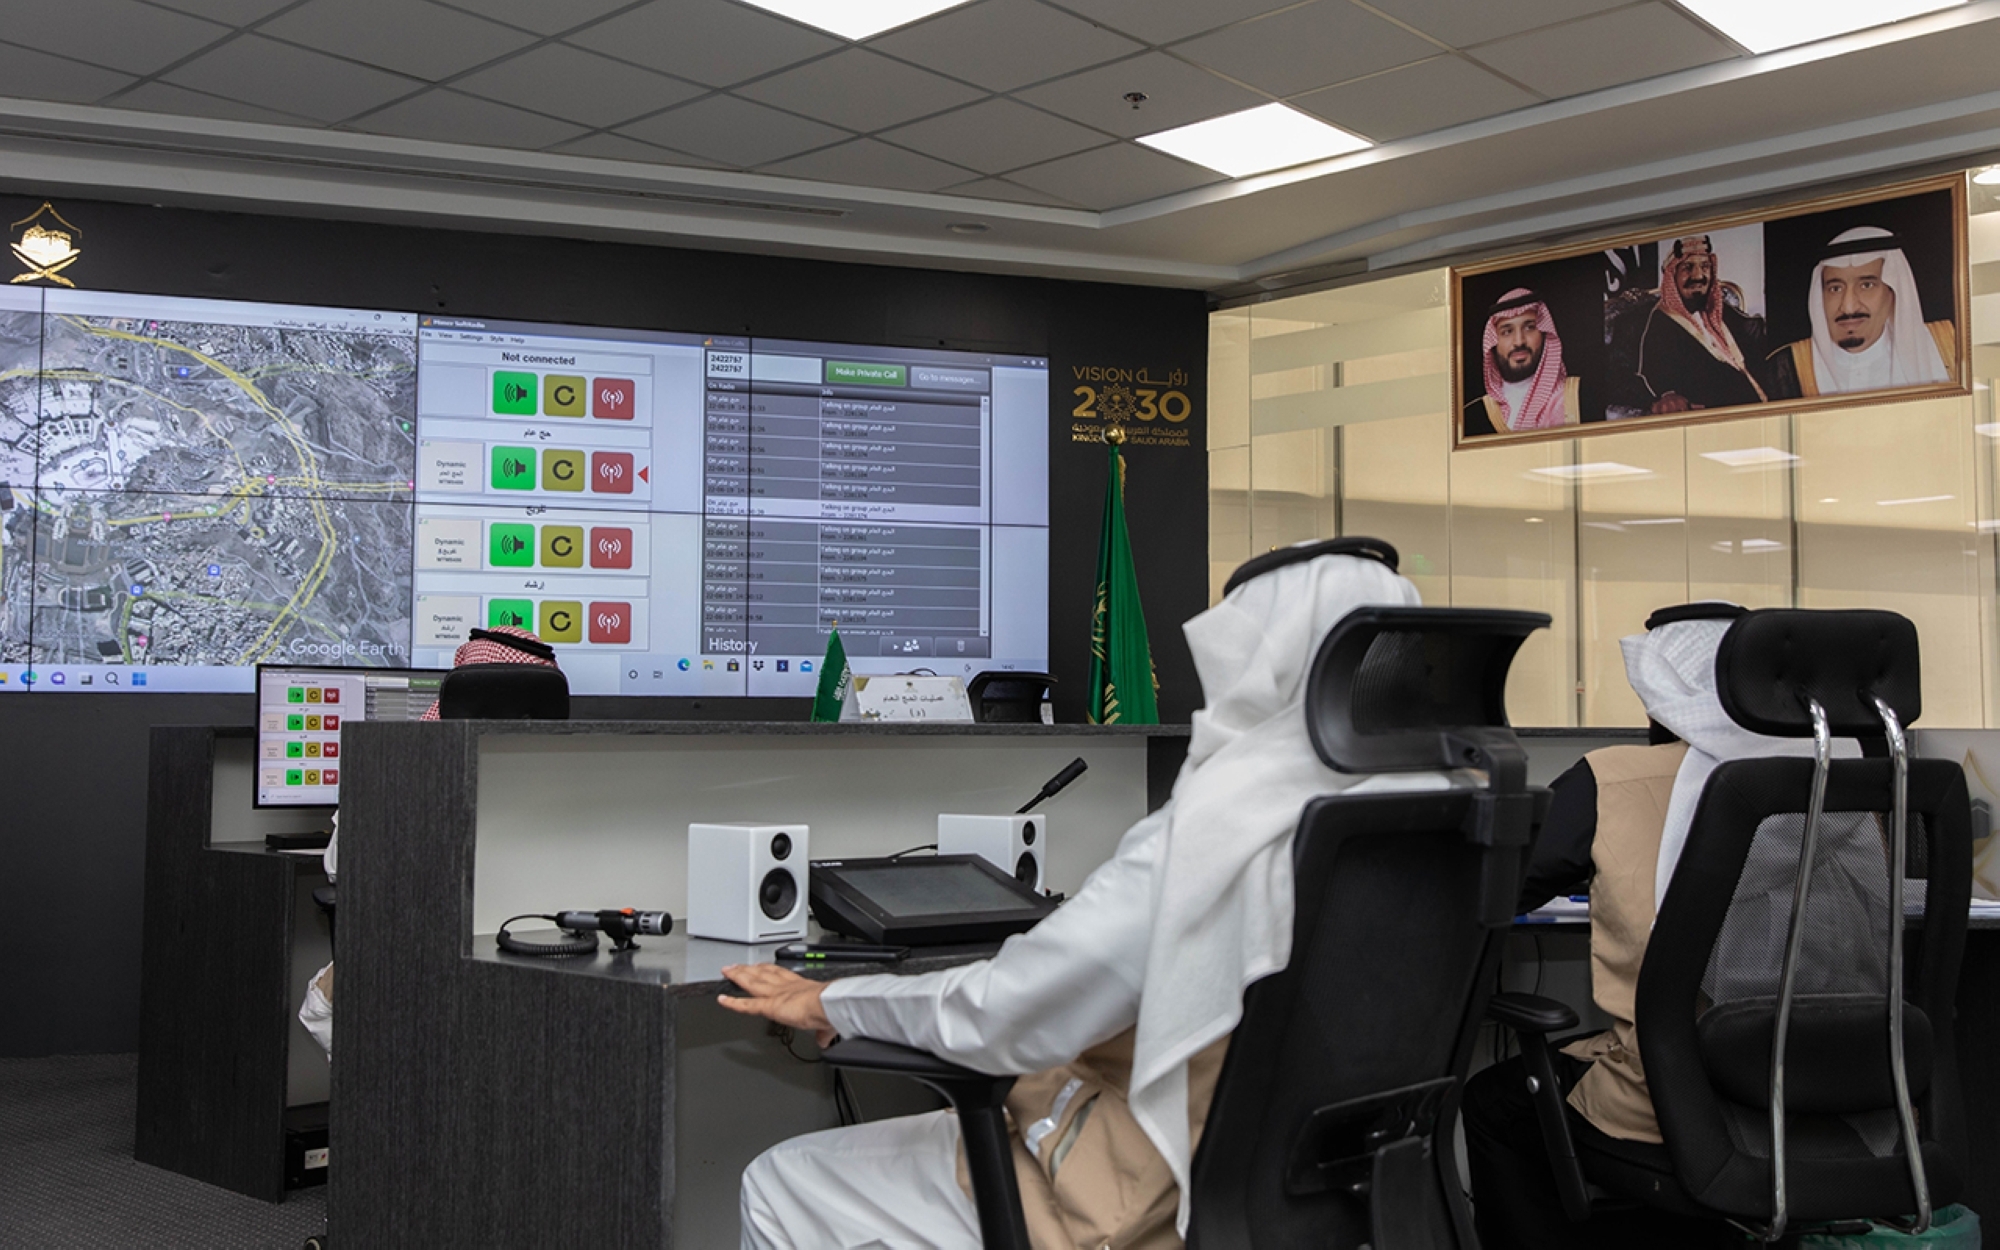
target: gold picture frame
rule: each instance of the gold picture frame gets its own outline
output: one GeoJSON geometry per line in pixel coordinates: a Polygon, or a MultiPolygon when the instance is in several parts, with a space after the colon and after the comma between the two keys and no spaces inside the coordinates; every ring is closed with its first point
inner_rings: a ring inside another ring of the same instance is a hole
{"type": "Polygon", "coordinates": [[[1966,174],[1957,173],[1690,221],[1456,267],[1451,270],[1451,414],[1454,450],[1919,399],[1970,395],[1971,347],[1966,174]],[[1916,287],[1916,322],[1906,303],[1880,298],[1900,284],[1916,287]]]}

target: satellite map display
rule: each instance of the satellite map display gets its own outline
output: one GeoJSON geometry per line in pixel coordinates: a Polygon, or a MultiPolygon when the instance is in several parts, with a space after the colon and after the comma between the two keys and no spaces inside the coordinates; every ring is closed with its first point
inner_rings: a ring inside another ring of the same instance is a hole
{"type": "Polygon", "coordinates": [[[0,310],[0,662],[228,666],[287,659],[350,665],[396,665],[408,655],[410,629],[416,347],[414,317],[96,294],[82,308],[51,293],[43,317],[0,310]]]}

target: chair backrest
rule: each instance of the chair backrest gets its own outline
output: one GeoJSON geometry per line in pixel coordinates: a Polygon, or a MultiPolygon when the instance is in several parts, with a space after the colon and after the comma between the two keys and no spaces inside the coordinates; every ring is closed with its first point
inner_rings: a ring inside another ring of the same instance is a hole
{"type": "Polygon", "coordinates": [[[1414,608],[1358,610],[1337,625],[1321,646],[1307,683],[1306,716],[1314,747],[1330,768],[1349,773],[1481,769],[1488,778],[1479,788],[1323,797],[1307,805],[1294,840],[1295,916],[1289,965],[1249,988],[1193,1163],[1190,1246],[1475,1247],[1451,1141],[1459,1094],[1519,883],[1521,859],[1548,798],[1525,784],[1525,757],[1506,720],[1502,695],[1509,664],[1525,637],[1550,623],[1546,614],[1414,608]]]}
{"type": "Polygon", "coordinates": [[[438,701],[440,719],[569,719],[569,685],[561,670],[552,667],[528,664],[474,664],[452,670],[442,682],[438,701]]]}
{"type": "Polygon", "coordinates": [[[1731,719],[1756,732],[1794,738],[1813,737],[1815,702],[1831,737],[1883,739],[1887,727],[1875,700],[1893,711],[1892,758],[1835,758],[1827,765],[1809,872],[1803,872],[1818,767],[1813,759],[1774,756],[1717,765],[1706,784],[1649,943],[1637,993],[1637,1024],[1651,1095],[1679,1181],[1693,1200],[1728,1217],[1758,1225],[1909,1216],[1950,1199],[1960,1185],[1963,1152],[1951,1020],[1971,886],[1970,815],[1960,766],[1940,759],[1907,761],[1907,828],[1898,833],[1896,743],[1920,710],[1919,653],[1914,625],[1889,612],[1764,610],[1742,616],[1725,635],[1716,659],[1718,694],[1731,719]],[[1772,1117],[1773,1049],[1782,1018],[1786,1021],[1780,1125],[1772,1117]],[[1928,904],[1906,960],[1898,894],[1908,906],[1928,904]],[[1916,1115],[1906,1127],[1894,1075],[1900,1065],[1916,1115]],[[1903,1143],[1913,1129],[1921,1142],[1921,1183],[1903,1143]],[[1784,979],[1788,950],[1793,969],[1787,1007],[1784,979]]]}

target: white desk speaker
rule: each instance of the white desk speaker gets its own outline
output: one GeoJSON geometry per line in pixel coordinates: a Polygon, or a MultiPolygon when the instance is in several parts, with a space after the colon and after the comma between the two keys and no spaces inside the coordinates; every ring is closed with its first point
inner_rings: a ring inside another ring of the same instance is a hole
{"type": "Polygon", "coordinates": [[[1038,891],[1043,889],[1047,848],[1047,820],[1040,812],[1009,815],[977,815],[939,814],[937,839],[939,854],[977,854],[1017,880],[1038,891]]]}
{"type": "Polygon", "coordinates": [[[745,943],[788,941],[806,937],[808,906],[808,826],[801,824],[697,824],[689,825],[687,933],[693,937],[745,943]]]}

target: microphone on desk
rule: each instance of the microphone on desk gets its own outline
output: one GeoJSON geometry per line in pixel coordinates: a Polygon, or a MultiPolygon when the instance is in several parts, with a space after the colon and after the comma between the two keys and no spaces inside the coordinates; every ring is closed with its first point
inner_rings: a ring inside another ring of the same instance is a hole
{"type": "Polygon", "coordinates": [[[639,911],[628,908],[591,911],[572,910],[555,913],[554,920],[561,929],[572,931],[601,931],[614,939],[614,950],[635,949],[634,938],[638,935],[664,936],[672,932],[673,918],[666,911],[639,911]]]}
{"type": "Polygon", "coordinates": [[[1083,758],[1078,757],[1043,785],[1037,795],[1018,809],[1016,814],[1027,814],[1039,804],[1055,796],[1085,772],[1089,766],[1083,758]]]}

